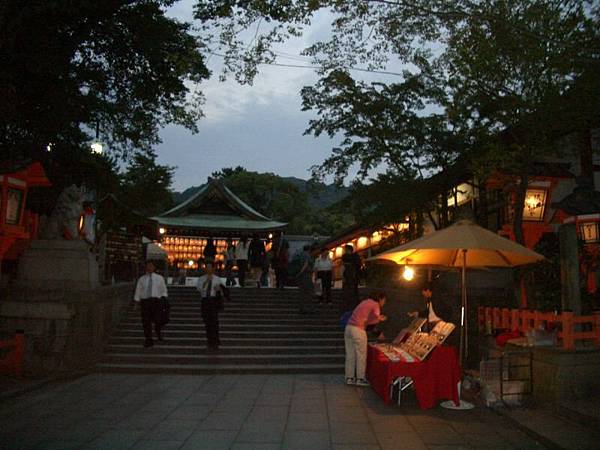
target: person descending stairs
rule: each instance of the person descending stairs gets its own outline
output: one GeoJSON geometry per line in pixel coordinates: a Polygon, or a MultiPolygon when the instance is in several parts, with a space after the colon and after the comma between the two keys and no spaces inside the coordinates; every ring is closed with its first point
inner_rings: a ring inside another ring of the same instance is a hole
{"type": "Polygon", "coordinates": [[[220,335],[221,345],[218,352],[210,352],[207,348],[206,335],[200,313],[200,296],[194,287],[170,286],[169,293],[171,307],[170,322],[163,331],[164,340],[151,348],[142,348],[143,334],[137,313],[129,310],[109,340],[104,357],[97,366],[99,371],[156,373],[344,373],[344,348],[343,331],[339,326],[339,305],[341,292],[334,291],[332,304],[317,306],[318,313],[310,316],[298,314],[299,290],[295,289],[282,290],[249,288],[231,290],[231,301],[225,304],[224,310],[220,315],[220,335]]]}

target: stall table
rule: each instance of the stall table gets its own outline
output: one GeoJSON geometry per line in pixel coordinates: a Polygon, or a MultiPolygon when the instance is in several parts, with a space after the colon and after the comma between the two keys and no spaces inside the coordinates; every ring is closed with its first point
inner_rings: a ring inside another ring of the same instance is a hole
{"type": "Polygon", "coordinates": [[[367,378],[375,391],[387,404],[391,404],[391,387],[395,380],[401,377],[410,377],[414,383],[414,387],[419,405],[422,409],[434,408],[440,400],[453,400],[455,404],[459,404],[458,382],[460,381],[461,371],[455,347],[447,346],[436,347],[424,361],[420,362],[393,362],[379,349],[369,344],[367,358],[367,378]]]}

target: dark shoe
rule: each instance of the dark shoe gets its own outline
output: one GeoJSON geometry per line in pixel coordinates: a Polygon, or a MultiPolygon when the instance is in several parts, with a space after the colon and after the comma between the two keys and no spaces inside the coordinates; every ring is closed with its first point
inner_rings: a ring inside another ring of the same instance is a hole
{"type": "Polygon", "coordinates": [[[145,341],[144,345],[144,349],[145,348],[153,347],[153,341],[145,341]]]}

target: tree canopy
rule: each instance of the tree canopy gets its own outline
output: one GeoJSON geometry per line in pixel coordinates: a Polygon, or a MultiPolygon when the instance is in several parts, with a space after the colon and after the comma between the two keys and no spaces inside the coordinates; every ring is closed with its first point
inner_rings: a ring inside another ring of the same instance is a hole
{"type": "Polygon", "coordinates": [[[114,156],[125,157],[133,153],[147,151],[159,141],[158,130],[167,123],[174,123],[196,131],[196,122],[201,115],[202,96],[199,90],[190,91],[188,81],[198,83],[210,76],[199,49],[201,44],[191,31],[191,26],[166,16],[165,9],[173,4],[175,0],[117,0],[35,1],[5,0],[0,7],[0,145],[3,157],[40,156],[51,143],[52,152],[90,151],[87,144],[97,131],[114,156]]]}
{"type": "Polygon", "coordinates": [[[173,205],[173,201],[171,189],[172,179],[175,168],[167,165],[161,165],[156,162],[156,156],[152,151],[148,154],[136,154],[126,169],[121,175],[120,197],[124,203],[134,208],[139,212],[147,216],[152,216],[170,209],[173,205]]]}
{"type": "MultiPolygon", "coordinates": [[[[557,137],[570,133],[584,133],[598,120],[597,97],[600,87],[600,6],[597,2],[580,0],[497,0],[482,2],[467,0],[364,1],[300,0],[289,2],[268,2],[257,0],[244,2],[199,0],[196,16],[221,30],[220,39],[213,42],[225,56],[225,72],[235,72],[239,80],[249,82],[256,73],[258,64],[274,61],[278,55],[276,44],[303,33],[320,12],[328,11],[332,18],[329,37],[312,43],[302,53],[312,58],[322,78],[315,85],[302,90],[304,109],[317,111],[318,117],[309,123],[307,134],[341,135],[343,140],[314,172],[318,175],[333,174],[339,179],[344,179],[353,163],[359,166],[359,175],[365,179],[371,169],[383,163],[389,168],[389,175],[408,182],[435,173],[459,157],[470,160],[473,170],[484,176],[495,170],[502,170],[517,177],[516,202],[523,201],[532,161],[556,152],[557,137]],[[366,83],[351,76],[353,69],[385,69],[390,61],[403,66],[397,82],[366,83]],[[249,42],[242,39],[244,28],[251,30],[249,42]]],[[[515,231],[519,238],[521,208],[516,208],[515,231]]],[[[580,140],[578,151],[591,146],[588,136],[580,140]]]]}
{"type": "MultiPolygon", "coordinates": [[[[310,235],[314,234],[329,235],[352,224],[352,215],[347,211],[341,210],[335,207],[319,208],[310,205],[308,198],[308,192],[303,192],[297,185],[286,179],[271,173],[260,173],[248,171],[242,167],[226,168],[213,173],[213,176],[223,178],[225,185],[229,188],[242,200],[266,216],[289,224],[287,229],[287,233],[310,235]]],[[[311,185],[310,189],[319,189],[311,185]]]]}

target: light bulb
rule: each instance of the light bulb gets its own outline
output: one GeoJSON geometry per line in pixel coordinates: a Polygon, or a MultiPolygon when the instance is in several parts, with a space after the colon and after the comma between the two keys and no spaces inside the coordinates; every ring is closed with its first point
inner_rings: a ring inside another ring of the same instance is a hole
{"type": "Polygon", "coordinates": [[[415,274],[414,269],[407,265],[404,268],[403,274],[403,278],[408,281],[414,280],[413,279],[415,274]]]}

